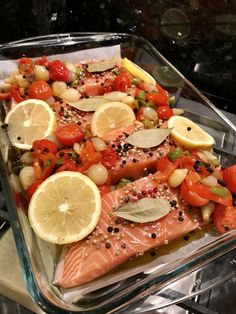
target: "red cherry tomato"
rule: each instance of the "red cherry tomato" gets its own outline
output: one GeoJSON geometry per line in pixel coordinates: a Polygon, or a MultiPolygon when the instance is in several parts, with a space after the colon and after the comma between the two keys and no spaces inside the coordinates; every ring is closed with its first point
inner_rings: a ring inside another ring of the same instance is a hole
{"type": "Polygon", "coordinates": [[[89,84],[84,86],[83,89],[84,94],[88,96],[94,96],[103,95],[105,92],[105,87],[98,83],[93,83],[95,84],[89,84]]]}
{"type": "Polygon", "coordinates": [[[44,180],[50,176],[54,170],[57,160],[56,156],[55,155],[51,153],[46,153],[48,154],[39,154],[37,157],[37,158],[40,162],[42,165],[42,173],[40,179],[42,179],[44,180]]]}
{"type": "Polygon", "coordinates": [[[47,57],[45,56],[42,57],[38,59],[37,59],[35,63],[38,65],[39,65],[47,67],[49,63],[49,61],[47,57]]]}
{"type": "Polygon", "coordinates": [[[59,128],[55,131],[55,135],[57,139],[62,145],[67,146],[73,146],[73,144],[77,142],[78,143],[84,138],[85,134],[81,129],[81,128],[78,124],[71,122],[73,123],[69,123],[59,128]]]}
{"type": "Polygon", "coordinates": [[[227,187],[232,193],[236,193],[236,165],[233,165],[227,168],[223,171],[223,179],[227,187]]]}
{"type": "Polygon", "coordinates": [[[42,99],[43,100],[49,98],[51,95],[52,97],[52,90],[48,83],[44,82],[46,81],[38,80],[40,81],[34,81],[34,82],[30,84],[28,92],[30,98],[38,99],[42,99]]]}
{"type": "Polygon", "coordinates": [[[34,63],[32,59],[23,57],[19,61],[18,70],[19,68],[19,73],[22,74],[31,74],[33,73],[33,69],[34,63]]]}
{"type": "Polygon", "coordinates": [[[147,93],[146,96],[146,100],[152,102],[157,106],[167,106],[168,104],[168,96],[166,94],[158,93],[147,93]]]}
{"type": "Polygon", "coordinates": [[[102,197],[108,193],[110,192],[110,187],[106,185],[102,185],[98,187],[99,191],[101,195],[101,197],[102,197]]]}
{"type": "Polygon", "coordinates": [[[43,179],[40,179],[36,180],[33,184],[32,183],[29,187],[26,192],[28,199],[29,201],[32,197],[32,196],[38,187],[44,180],[43,179]]]}
{"type": "Polygon", "coordinates": [[[173,111],[170,107],[166,106],[160,106],[157,108],[157,112],[159,119],[166,119],[168,120],[172,115],[173,117],[173,111]]]}
{"type": "Polygon", "coordinates": [[[116,151],[111,147],[108,147],[107,149],[102,152],[102,159],[101,163],[108,169],[109,169],[115,166],[116,165],[117,157],[116,151]]]}
{"type": "Polygon", "coordinates": [[[68,78],[69,71],[65,66],[60,60],[54,60],[49,63],[49,70],[51,79],[55,81],[61,81],[68,82],[69,76],[68,78]]]}
{"type": "Polygon", "coordinates": [[[33,154],[32,152],[33,157],[35,157],[39,154],[44,153],[50,153],[48,152],[55,154],[57,151],[57,147],[55,143],[47,139],[40,139],[42,140],[37,140],[33,142],[33,154]]]}
{"type": "Polygon", "coordinates": [[[18,103],[25,100],[29,98],[29,96],[24,96],[24,97],[20,94],[18,85],[16,84],[12,84],[10,90],[10,94],[11,96],[15,101],[16,102],[18,103]]]}
{"type": "Polygon", "coordinates": [[[197,207],[206,205],[209,201],[208,199],[205,199],[199,196],[196,192],[192,192],[189,188],[186,182],[184,181],[181,185],[180,189],[180,193],[183,199],[189,204],[197,207]]]}
{"type": "Polygon", "coordinates": [[[224,233],[231,230],[236,229],[236,206],[224,206],[220,204],[216,204],[213,215],[213,220],[215,225],[217,229],[220,233],[224,233]]]}
{"type": "Polygon", "coordinates": [[[131,83],[130,79],[129,78],[126,73],[123,72],[119,74],[115,79],[113,85],[113,90],[117,91],[126,92],[129,87],[130,87],[131,83]]]}

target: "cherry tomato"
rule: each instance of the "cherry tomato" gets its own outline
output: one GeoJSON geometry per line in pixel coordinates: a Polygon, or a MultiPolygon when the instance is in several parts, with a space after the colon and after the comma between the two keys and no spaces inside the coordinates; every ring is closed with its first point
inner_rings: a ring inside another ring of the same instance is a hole
{"type": "Polygon", "coordinates": [[[68,159],[69,160],[65,160],[63,164],[56,170],[56,173],[64,171],[76,171],[78,170],[78,166],[77,166],[76,162],[68,159]]]}
{"type": "Polygon", "coordinates": [[[152,102],[157,106],[167,106],[168,104],[168,96],[166,94],[158,93],[147,93],[146,96],[146,100],[152,102]]]}
{"type": "Polygon", "coordinates": [[[215,225],[217,229],[220,233],[224,233],[231,230],[236,229],[236,206],[224,206],[220,204],[216,204],[215,209],[213,215],[213,220],[215,225]]]}
{"type": "Polygon", "coordinates": [[[110,187],[106,185],[102,185],[98,187],[99,191],[101,195],[101,197],[102,197],[108,193],[110,192],[110,187]]]}
{"type": "Polygon", "coordinates": [[[48,83],[42,80],[37,80],[39,81],[34,81],[34,82],[30,84],[28,92],[30,98],[39,99],[45,100],[51,96],[52,96],[52,90],[48,83]]]}
{"type": "Polygon", "coordinates": [[[39,179],[37,180],[32,184],[29,186],[26,192],[28,199],[29,201],[32,197],[32,196],[38,187],[44,180],[43,179],[39,179]]]}
{"type": "Polygon", "coordinates": [[[10,90],[10,94],[11,96],[15,101],[16,102],[18,103],[25,100],[29,98],[29,96],[28,95],[23,97],[21,94],[20,94],[18,85],[14,84],[12,84],[10,90]]]}
{"type": "Polygon", "coordinates": [[[37,59],[35,63],[38,65],[40,65],[46,67],[48,66],[49,62],[48,58],[45,56],[42,57],[38,59],[37,59]]]}
{"type": "Polygon", "coordinates": [[[50,176],[54,170],[57,160],[56,156],[55,155],[51,153],[46,153],[48,154],[39,154],[37,157],[37,158],[42,164],[42,173],[40,179],[42,179],[44,180],[50,176]]]}
{"type": "Polygon", "coordinates": [[[170,107],[166,106],[160,106],[157,108],[157,112],[159,119],[166,119],[168,120],[172,115],[173,117],[173,111],[170,107]]]}
{"type": "Polygon", "coordinates": [[[223,179],[227,187],[232,193],[236,193],[236,165],[233,165],[227,168],[223,171],[223,179]]]}
{"type": "Polygon", "coordinates": [[[56,128],[55,135],[57,139],[62,145],[67,146],[73,146],[74,143],[78,143],[84,138],[85,134],[81,129],[81,128],[78,124],[71,122],[57,129],[56,128]]]}
{"type": "Polygon", "coordinates": [[[130,87],[131,83],[131,82],[126,73],[122,72],[123,73],[118,74],[114,81],[113,86],[113,90],[117,91],[126,92],[129,87],[130,87]]]}
{"type": "Polygon", "coordinates": [[[210,200],[201,197],[195,192],[191,191],[188,186],[185,180],[181,185],[180,189],[180,193],[183,199],[189,204],[197,207],[206,205],[209,201],[210,200]]]}
{"type": "Polygon", "coordinates": [[[10,92],[0,92],[0,100],[9,100],[11,96],[10,92]]]}
{"type": "Polygon", "coordinates": [[[85,146],[82,150],[80,154],[81,164],[78,168],[79,171],[82,172],[86,171],[92,164],[99,163],[101,160],[101,153],[95,151],[94,145],[93,145],[91,141],[86,141],[85,146]]]}
{"type": "Polygon", "coordinates": [[[33,69],[34,63],[32,59],[23,57],[19,61],[18,70],[19,68],[19,73],[22,74],[31,74],[33,73],[33,69]]]}
{"type": "Polygon", "coordinates": [[[116,165],[117,157],[116,151],[111,147],[108,147],[107,149],[102,152],[102,158],[101,163],[108,169],[109,169],[115,166],[116,165]]]}
{"type": "Polygon", "coordinates": [[[49,152],[55,154],[57,151],[57,147],[55,143],[47,139],[40,139],[42,140],[37,140],[33,142],[33,154],[32,152],[33,157],[35,157],[39,154],[43,153],[47,153],[49,152]]]}
{"type": "Polygon", "coordinates": [[[49,66],[49,70],[51,79],[55,81],[61,81],[68,82],[69,76],[68,78],[69,71],[65,66],[60,60],[53,60],[55,61],[51,61],[48,66],[49,66]]]}

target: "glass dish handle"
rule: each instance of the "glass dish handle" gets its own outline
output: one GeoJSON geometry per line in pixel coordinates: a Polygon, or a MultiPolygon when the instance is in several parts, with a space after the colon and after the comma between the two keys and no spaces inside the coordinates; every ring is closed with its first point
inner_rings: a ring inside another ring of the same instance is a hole
{"type": "Polygon", "coordinates": [[[211,290],[226,283],[229,280],[236,276],[236,249],[231,251],[208,263],[191,273],[180,278],[177,278],[163,288],[152,293],[141,301],[137,298],[137,302],[132,303],[129,307],[122,308],[114,313],[121,314],[130,313],[134,314],[145,313],[147,314],[173,305],[177,305],[187,310],[200,314],[215,314],[217,313],[196,302],[202,293],[206,293],[211,290]]]}

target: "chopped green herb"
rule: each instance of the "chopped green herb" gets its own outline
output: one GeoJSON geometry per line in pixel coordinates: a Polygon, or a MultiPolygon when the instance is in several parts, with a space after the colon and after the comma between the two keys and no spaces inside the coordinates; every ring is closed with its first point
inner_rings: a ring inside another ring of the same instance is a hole
{"type": "Polygon", "coordinates": [[[138,99],[140,100],[142,100],[140,99],[145,100],[146,96],[146,92],[142,90],[140,90],[138,95],[138,99]]]}
{"type": "Polygon", "coordinates": [[[139,78],[134,77],[132,81],[131,80],[131,84],[136,85],[136,86],[140,85],[141,81],[139,78]]]}
{"type": "Polygon", "coordinates": [[[228,197],[230,195],[229,191],[225,188],[224,187],[214,186],[215,187],[211,187],[211,189],[210,189],[213,194],[220,196],[224,198],[228,197]]]}
{"type": "Polygon", "coordinates": [[[76,75],[80,78],[81,77],[83,73],[83,69],[80,67],[76,67],[76,75]]]}
{"type": "Polygon", "coordinates": [[[57,158],[57,160],[56,164],[58,165],[62,165],[64,163],[65,159],[63,158],[57,158]]]}
{"type": "Polygon", "coordinates": [[[153,126],[152,122],[148,119],[146,119],[142,121],[144,125],[145,128],[148,129],[152,128],[153,126]]]}
{"type": "Polygon", "coordinates": [[[191,156],[191,153],[189,151],[185,151],[184,155],[185,153],[185,156],[191,156]]]}
{"type": "Polygon", "coordinates": [[[167,154],[168,158],[173,161],[179,158],[179,156],[180,158],[183,152],[182,148],[178,147],[177,148],[171,151],[167,154]]]}

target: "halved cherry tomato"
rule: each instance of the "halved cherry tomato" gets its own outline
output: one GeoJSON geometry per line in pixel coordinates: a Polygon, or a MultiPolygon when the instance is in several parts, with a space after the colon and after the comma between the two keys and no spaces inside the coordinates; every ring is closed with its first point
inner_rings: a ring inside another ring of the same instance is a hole
{"type": "Polygon", "coordinates": [[[109,169],[115,166],[116,165],[117,157],[116,151],[111,147],[108,147],[106,150],[102,151],[102,158],[101,163],[108,169],[109,169]]]}
{"type": "Polygon", "coordinates": [[[215,207],[213,215],[213,220],[216,227],[219,232],[223,234],[224,233],[231,230],[236,229],[236,206],[224,206],[220,204],[217,204],[215,207]]]}
{"type": "Polygon", "coordinates": [[[35,63],[38,65],[40,65],[46,67],[48,66],[49,62],[48,58],[45,56],[42,57],[38,59],[37,59],[35,63]]]}
{"type": "Polygon", "coordinates": [[[167,106],[168,104],[168,96],[166,94],[158,93],[147,93],[146,96],[146,100],[152,102],[157,106],[167,106]]]}
{"type": "Polygon", "coordinates": [[[32,183],[26,191],[27,197],[29,201],[32,197],[32,196],[38,187],[44,180],[43,179],[40,179],[36,180],[33,184],[32,183]]]}
{"type": "Polygon", "coordinates": [[[61,81],[68,82],[69,76],[69,71],[63,63],[59,60],[56,60],[49,62],[49,66],[48,64],[50,74],[50,78],[55,81],[61,81]]]}
{"type": "Polygon", "coordinates": [[[78,124],[71,122],[61,127],[56,129],[55,134],[55,135],[57,139],[62,145],[67,146],[71,146],[75,143],[78,143],[84,138],[85,134],[81,129],[81,128],[78,124]]]}
{"type": "Polygon", "coordinates": [[[91,141],[86,141],[85,146],[82,150],[80,154],[81,164],[78,168],[79,171],[82,172],[86,171],[92,164],[99,163],[101,160],[101,153],[95,151],[95,149],[91,141]]]}
{"type": "Polygon", "coordinates": [[[11,96],[15,101],[16,102],[18,103],[27,99],[29,99],[29,97],[27,94],[25,97],[21,96],[20,92],[19,91],[19,86],[16,84],[12,84],[10,90],[10,94],[11,96]]]}
{"type": "Polygon", "coordinates": [[[33,69],[34,63],[32,59],[23,57],[24,58],[20,58],[19,61],[18,67],[20,75],[21,74],[31,74],[33,73],[33,69]]]}
{"type": "Polygon", "coordinates": [[[64,171],[76,171],[78,170],[78,166],[77,166],[76,162],[73,161],[68,159],[69,160],[65,160],[61,166],[56,170],[56,173],[64,171]]]}
{"type": "Polygon", "coordinates": [[[38,140],[34,141],[32,147],[34,151],[32,152],[32,156],[35,157],[36,157],[40,154],[45,153],[50,153],[48,152],[55,154],[57,151],[57,147],[55,143],[50,140],[46,139],[40,139],[42,140],[38,140]]]}
{"type": "Polygon", "coordinates": [[[223,171],[223,179],[227,187],[232,193],[236,193],[236,165],[233,165],[227,168],[223,171]]]}
{"type": "Polygon", "coordinates": [[[105,185],[102,185],[98,187],[99,191],[101,195],[101,197],[102,197],[111,191],[109,186],[105,185]]]}
{"type": "Polygon", "coordinates": [[[166,119],[168,120],[172,115],[173,117],[173,111],[170,107],[166,106],[158,106],[157,111],[157,112],[159,119],[166,119]]]}
{"type": "Polygon", "coordinates": [[[30,98],[38,99],[42,99],[43,100],[49,98],[51,95],[52,97],[52,90],[48,83],[42,80],[38,80],[31,83],[29,87],[28,92],[30,98]]]}
{"type": "Polygon", "coordinates": [[[114,81],[113,86],[113,90],[117,91],[126,92],[128,88],[129,88],[131,84],[131,80],[129,78],[126,73],[122,72],[119,74],[118,74],[114,81]]]}
{"type": "Polygon", "coordinates": [[[189,204],[196,207],[202,206],[206,205],[209,201],[210,200],[201,197],[195,192],[191,191],[188,186],[186,182],[187,181],[183,181],[180,187],[180,193],[183,199],[189,204]]]}
{"type": "Polygon", "coordinates": [[[10,92],[0,92],[0,100],[9,100],[11,96],[10,92]]]}

